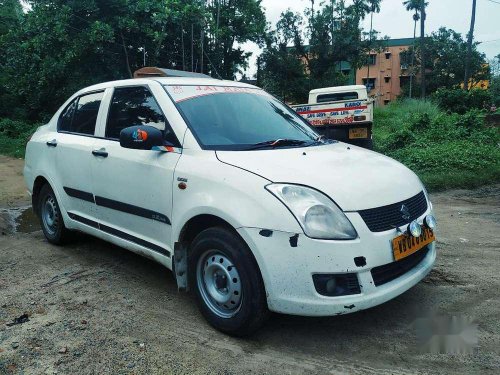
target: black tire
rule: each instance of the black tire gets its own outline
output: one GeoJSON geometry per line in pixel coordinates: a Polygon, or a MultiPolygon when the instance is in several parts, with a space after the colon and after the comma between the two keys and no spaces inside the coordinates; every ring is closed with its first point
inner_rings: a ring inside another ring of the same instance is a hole
{"type": "Polygon", "coordinates": [[[51,187],[46,183],[41,189],[38,195],[37,205],[36,209],[42,230],[47,240],[51,243],[57,245],[62,245],[68,242],[72,236],[72,232],[65,227],[62,215],[55,195],[51,187]]]}
{"type": "Polygon", "coordinates": [[[246,243],[236,234],[231,230],[221,227],[215,227],[204,230],[196,236],[189,249],[189,285],[195,292],[198,306],[205,319],[215,328],[225,333],[236,336],[247,336],[259,329],[269,316],[264,285],[258,266],[246,243]],[[227,301],[228,309],[213,300],[212,295],[223,290],[231,299],[227,301]],[[214,275],[219,271],[223,274],[211,277],[216,281],[211,284],[209,276],[204,277],[204,275],[214,275]],[[221,289],[213,289],[210,295],[208,284],[221,289]],[[232,274],[228,277],[223,276],[226,270],[232,274]],[[238,281],[235,275],[240,276],[238,281]],[[219,307],[222,311],[216,311],[219,307]],[[227,313],[228,316],[221,316],[227,313]]]}

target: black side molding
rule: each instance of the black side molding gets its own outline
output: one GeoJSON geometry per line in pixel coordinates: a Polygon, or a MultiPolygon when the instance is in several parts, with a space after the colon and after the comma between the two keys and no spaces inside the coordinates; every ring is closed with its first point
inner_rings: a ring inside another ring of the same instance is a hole
{"type": "Polygon", "coordinates": [[[94,203],[95,203],[94,197],[92,193],[87,192],[67,187],[64,187],[64,190],[68,196],[79,199],[94,203]]]}
{"type": "Polygon", "coordinates": [[[168,225],[171,225],[169,218],[164,214],[137,206],[99,196],[95,196],[91,193],[68,187],[64,187],[66,194],[71,197],[94,203],[100,206],[131,214],[134,215],[161,222],[168,225]]]}
{"type": "Polygon", "coordinates": [[[134,215],[154,220],[170,225],[171,223],[167,216],[158,212],[125,203],[118,201],[98,196],[95,196],[95,203],[100,206],[120,211],[134,215]]]}
{"type": "Polygon", "coordinates": [[[99,229],[99,223],[97,222],[78,215],[71,212],[68,212],[68,216],[72,219],[95,228],[99,229]]]}
{"type": "Polygon", "coordinates": [[[101,230],[107,233],[128,241],[133,242],[139,245],[150,249],[165,256],[170,257],[170,253],[168,250],[149,242],[126,233],[108,226],[99,223],[100,230],[101,230]]]}
{"type": "Polygon", "coordinates": [[[69,217],[74,220],[78,221],[84,224],[100,230],[104,232],[134,243],[166,256],[170,258],[171,254],[170,251],[150,242],[134,236],[127,233],[102,224],[95,221],[70,212],[68,212],[69,217]]]}

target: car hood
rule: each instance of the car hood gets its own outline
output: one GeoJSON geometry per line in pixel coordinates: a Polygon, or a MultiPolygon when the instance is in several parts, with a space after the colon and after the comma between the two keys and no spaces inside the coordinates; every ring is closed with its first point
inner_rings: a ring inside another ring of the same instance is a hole
{"type": "Polygon", "coordinates": [[[259,175],[273,182],[301,184],[315,188],[326,194],[337,203],[343,211],[353,211],[377,207],[398,202],[411,197],[422,191],[423,187],[417,176],[410,170],[399,162],[375,152],[340,142],[332,144],[299,148],[244,151],[217,151],[217,156],[220,161],[249,171],[259,175]]]}

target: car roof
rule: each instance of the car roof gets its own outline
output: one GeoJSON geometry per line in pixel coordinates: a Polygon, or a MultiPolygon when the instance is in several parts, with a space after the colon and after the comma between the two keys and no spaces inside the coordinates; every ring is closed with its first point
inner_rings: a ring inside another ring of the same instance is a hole
{"type": "Polygon", "coordinates": [[[101,90],[112,87],[124,86],[141,85],[147,84],[148,82],[155,81],[163,85],[187,85],[192,86],[196,85],[209,86],[222,86],[241,87],[259,89],[261,88],[245,83],[236,81],[224,80],[209,78],[185,77],[152,77],[150,78],[139,78],[120,80],[104,82],[87,87],[79,91],[78,94],[91,91],[101,90]]]}

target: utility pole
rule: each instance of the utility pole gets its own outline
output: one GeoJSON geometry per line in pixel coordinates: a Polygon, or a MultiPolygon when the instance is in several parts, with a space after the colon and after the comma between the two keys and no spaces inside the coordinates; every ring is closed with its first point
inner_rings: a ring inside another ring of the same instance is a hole
{"type": "Polygon", "coordinates": [[[415,14],[413,15],[414,25],[413,43],[412,48],[410,69],[410,74],[409,93],[409,97],[411,100],[412,96],[413,80],[414,72],[414,68],[415,50],[416,46],[415,44],[416,36],[416,32],[417,22],[419,18],[417,11],[417,9],[415,9],[415,14]]]}
{"type": "Polygon", "coordinates": [[[472,51],[473,37],[475,23],[476,5],[476,0],[473,0],[472,5],[472,13],[469,33],[468,36],[468,44],[466,60],[465,68],[464,83],[464,89],[468,91],[469,89],[470,64],[471,60],[472,51]]]}
{"type": "Polygon", "coordinates": [[[204,50],[204,36],[203,27],[201,27],[200,30],[200,34],[201,50],[201,54],[200,73],[203,73],[203,68],[204,50]]]}
{"type": "Polygon", "coordinates": [[[191,72],[193,72],[194,66],[194,26],[192,22],[191,27],[191,72]]]}
{"type": "MultiPolygon", "coordinates": [[[[370,18],[370,28],[369,41],[369,45],[368,50],[369,50],[368,54],[369,54],[368,62],[367,75],[367,80],[366,78],[367,85],[369,84],[370,74],[371,55],[372,35],[373,16],[374,10],[373,3],[372,1],[372,6],[370,18]]],[[[369,91],[368,89],[368,95],[370,90],[369,91]]]]}
{"type": "Polygon", "coordinates": [[[184,32],[183,25],[181,22],[181,36],[182,54],[182,70],[184,71],[186,70],[185,59],[185,53],[184,36],[184,32]]]}
{"type": "Polygon", "coordinates": [[[425,0],[421,0],[421,21],[420,28],[421,34],[420,38],[421,42],[421,99],[425,98],[426,93],[425,70],[425,21],[426,17],[425,6],[425,0]]]}

